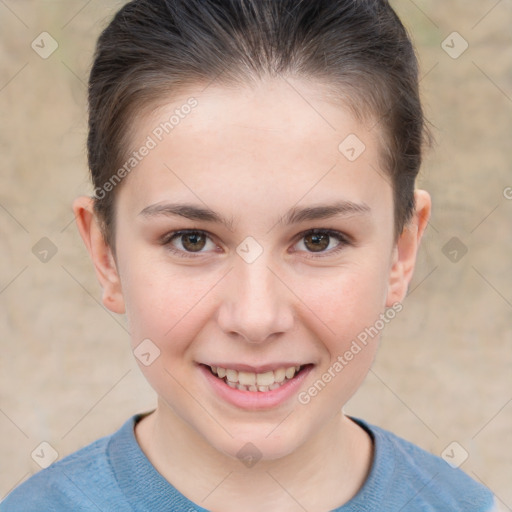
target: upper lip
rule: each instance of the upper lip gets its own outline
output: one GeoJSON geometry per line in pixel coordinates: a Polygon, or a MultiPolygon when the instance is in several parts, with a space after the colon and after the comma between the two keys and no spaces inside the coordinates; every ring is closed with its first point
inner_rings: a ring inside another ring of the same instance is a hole
{"type": "Polygon", "coordinates": [[[250,365],[238,363],[226,363],[223,362],[219,363],[203,363],[208,366],[219,367],[227,369],[232,369],[238,371],[242,371],[254,373],[263,373],[276,370],[281,368],[285,368],[301,366],[305,366],[305,363],[293,362],[286,362],[272,363],[254,366],[255,365],[250,365]]]}

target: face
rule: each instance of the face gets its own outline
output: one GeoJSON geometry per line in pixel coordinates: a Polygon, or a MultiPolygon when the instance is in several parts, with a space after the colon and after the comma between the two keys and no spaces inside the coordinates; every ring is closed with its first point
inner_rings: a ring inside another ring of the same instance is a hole
{"type": "Polygon", "coordinates": [[[133,147],[141,147],[151,137],[155,144],[123,181],[116,202],[116,258],[119,290],[110,308],[127,312],[133,348],[148,354],[140,367],[165,408],[167,417],[221,452],[234,456],[245,442],[252,442],[267,459],[288,455],[316,435],[352,396],[367,374],[377,350],[378,335],[353,344],[397,299],[395,284],[399,254],[393,235],[393,193],[380,162],[378,134],[357,121],[345,107],[324,101],[321,87],[298,81],[276,80],[245,88],[199,87],[169,102],[139,122],[133,147]],[[365,151],[354,161],[351,150],[340,144],[353,133],[365,144],[365,151]],[[178,109],[182,115],[168,134],[157,128],[178,109]],[[191,109],[181,109],[192,96],[198,103],[191,109]]]}

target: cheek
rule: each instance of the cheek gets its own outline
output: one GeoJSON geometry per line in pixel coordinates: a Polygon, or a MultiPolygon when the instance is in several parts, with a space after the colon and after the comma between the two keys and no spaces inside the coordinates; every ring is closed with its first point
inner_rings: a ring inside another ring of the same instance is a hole
{"type": "Polygon", "coordinates": [[[212,289],[216,281],[213,277],[202,279],[189,278],[185,269],[171,273],[168,269],[151,264],[150,268],[138,266],[134,264],[125,291],[128,298],[126,302],[126,312],[129,322],[132,349],[144,376],[156,392],[162,396],[168,396],[171,389],[175,402],[184,399],[182,384],[187,381],[187,372],[191,368],[185,363],[193,360],[192,353],[193,342],[198,336],[204,325],[205,317],[211,313],[205,310],[208,306],[208,291],[212,289]],[[136,354],[148,352],[149,345],[152,358],[149,365],[136,354]]]}
{"type": "Polygon", "coordinates": [[[155,261],[148,263],[133,257],[125,270],[126,279],[123,285],[123,293],[125,297],[127,315],[133,347],[147,337],[168,354],[181,354],[201,328],[209,296],[219,278],[215,273],[204,273],[200,277],[196,271],[182,267],[177,270],[170,265],[155,261]]]}
{"type": "Polygon", "coordinates": [[[385,304],[387,289],[388,270],[383,262],[375,258],[371,261],[361,259],[358,263],[352,263],[341,269],[329,269],[329,273],[303,280],[300,284],[300,295],[315,314],[325,324],[325,330],[333,340],[331,345],[342,340],[355,336],[368,325],[372,325],[384,308],[385,304]]]}
{"type": "MultiPolygon", "coordinates": [[[[376,265],[373,269],[363,265],[360,269],[354,269],[315,286],[316,292],[309,295],[308,304],[320,321],[316,320],[316,332],[320,339],[322,348],[325,354],[314,380],[299,396],[299,402],[307,407],[310,414],[320,417],[326,417],[343,407],[358,389],[365,378],[375,358],[380,338],[380,323],[379,319],[385,308],[385,281],[382,274],[382,269],[376,265]]],[[[309,317],[313,323],[313,317],[310,312],[309,317]]]]}

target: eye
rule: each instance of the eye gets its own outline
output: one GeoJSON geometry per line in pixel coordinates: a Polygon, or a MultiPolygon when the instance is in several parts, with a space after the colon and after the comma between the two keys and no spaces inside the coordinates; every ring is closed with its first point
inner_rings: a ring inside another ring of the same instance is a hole
{"type": "Polygon", "coordinates": [[[207,246],[209,241],[211,245],[210,249],[215,249],[217,246],[206,232],[199,230],[183,230],[165,234],[160,243],[165,246],[173,253],[183,257],[194,257],[194,253],[201,254],[208,251],[202,251],[207,246]]]}
{"type": "MultiPolygon", "coordinates": [[[[205,250],[210,242],[210,250],[214,250],[218,247],[207,232],[200,230],[182,230],[171,232],[163,236],[160,241],[168,250],[180,257],[196,257],[209,251],[205,250]]],[[[334,230],[314,228],[298,235],[299,241],[296,245],[305,247],[305,252],[313,255],[307,257],[317,257],[330,256],[337,253],[347,246],[351,244],[350,238],[342,233],[334,230]]]]}
{"type": "Polygon", "coordinates": [[[310,254],[320,253],[320,257],[326,256],[330,256],[339,252],[346,246],[351,244],[349,237],[338,231],[326,229],[312,229],[300,234],[300,240],[297,245],[305,247],[306,252],[310,254]],[[334,239],[337,243],[333,243],[334,239]]]}

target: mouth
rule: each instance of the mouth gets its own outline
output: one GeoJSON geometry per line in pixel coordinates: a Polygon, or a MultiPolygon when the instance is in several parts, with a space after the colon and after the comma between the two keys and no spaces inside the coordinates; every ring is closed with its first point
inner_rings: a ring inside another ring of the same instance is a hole
{"type": "Polygon", "coordinates": [[[297,365],[277,367],[272,370],[257,372],[227,368],[221,366],[201,365],[208,369],[211,374],[231,388],[252,393],[267,393],[275,390],[285,385],[311,369],[312,364],[306,364],[304,365],[297,365]]]}

